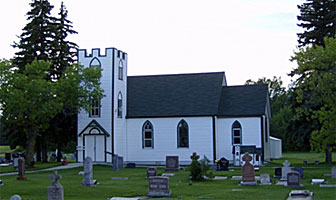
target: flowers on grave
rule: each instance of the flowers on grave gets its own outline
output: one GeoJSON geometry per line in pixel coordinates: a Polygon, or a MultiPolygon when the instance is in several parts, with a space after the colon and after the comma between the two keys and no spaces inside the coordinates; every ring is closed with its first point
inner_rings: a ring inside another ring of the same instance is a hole
{"type": "Polygon", "coordinates": [[[208,175],[207,172],[210,168],[209,164],[208,166],[209,161],[204,155],[204,157],[199,163],[198,159],[200,158],[199,155],[196,154],[196,152],[194,152],[191,157],[192,161],[193,162],[189,165],[188,169],[190,172],[190,179],[196,181],[200,181],[202,180],[208,175]]]}

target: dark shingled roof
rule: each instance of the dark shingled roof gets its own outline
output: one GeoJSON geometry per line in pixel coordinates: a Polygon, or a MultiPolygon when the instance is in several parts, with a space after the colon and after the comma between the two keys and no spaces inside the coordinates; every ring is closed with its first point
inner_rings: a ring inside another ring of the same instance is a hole
{"type": "Polygon", "coordinates": [[[218,111],[218,105],[221,94],[222,84],[224,77],[224,72],[219,72],[215,73],[184,74],[170,75],[138,76],[129,76],[127,84],[127,118],[152,117],[162,117],[185,116],[209,116],[216,115],[218,111]]]}
{"type": "Polygon", "coordinates": [[[257,116],[265,114],[266,104],[267,106],[268,92],[268,86],[264,84],[259,84],[257,85],[230,86],[223,87],[219,105],[218,116],[228,116],[226,117],[235,116],[257,116]]]}

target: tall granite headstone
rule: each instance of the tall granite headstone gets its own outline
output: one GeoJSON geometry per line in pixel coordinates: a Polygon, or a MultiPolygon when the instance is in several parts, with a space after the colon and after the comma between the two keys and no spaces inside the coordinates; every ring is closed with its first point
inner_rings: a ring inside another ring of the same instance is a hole
{"type": "Polygon", "coordinates": [[[290,171],[291,172],[290,162],[289,164],[288,160],[287,160],[283,163],[282,172],[282,176],[280,180],[283,181],[287,181],[287,175],[290,171]]]}
{"type": "Polygon", "coordinates": [[[254,166],[249,162],[253,159],[252,158],[247,151],[242,158],[243,161],[245,162],[243,166],[242,167],[242,178],[241,185],[257,185],[257,182],[255,180],[254,166]]]}
{"type": "Polygon", "coordinates": [[[179,169],[179,157],[177,156],[166,156],[166,171],[178,171],[179,169]]]}
{"type": "Polygon", "coordinates": [[[117,171],[119,169],[119,165],[118,161],[119,163],[118,155],[116,154],[112,156],[112,163],[113,171],[117,171]]]}
{"type": "Polygon", "coordinates": [[[57,171],[54,171],[52,176],[49,176],[50,179],[52,179],[52,181],[51,185],[49,185],[47,190],[48,196],[48,200],[64,200],[64,194],[63,187],[58,181],[61,177],[62,176],[58,175],[57,171]]]}
{"type": "Polygon", "coordinates": [[[150,196],[154,197],[165,196],[171,196],[171,191],[169,188],[169,177],[158,176],[154,176],[149,178],[149,190],[147,191],[147,195],[150,196]]]}
{"type": "Polygon", "coordinates": [[[17,180],[26,180],[25,171],[25,159],[22,157],[20,157],[18,161],[18,175],[17,180]]]}
{"type": "Polygon", "coordinates": [[[336,166],[333,166],[331,169],[331,175],[332,179],[336,179],[336,166]]]}
{"type": "Polygon", "coordinates": [[[96,182],[96,181],[92,179],[93,175],[93,167],[92,158],[88,156],[88,158],[87,156],[84,162],[84,179],[82,181],[82,185],[86,186],[90,186],[95,184],[96,182]]]}

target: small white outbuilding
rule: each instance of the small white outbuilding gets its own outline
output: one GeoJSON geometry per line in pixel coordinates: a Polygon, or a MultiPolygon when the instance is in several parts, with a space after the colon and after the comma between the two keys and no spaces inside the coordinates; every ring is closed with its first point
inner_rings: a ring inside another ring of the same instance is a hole
{"type": "Polygon", "coordinates": [[[282,140],[271,136],[269,137],[270,141],[270,155],[271,159],[277,159],[282,157],[282,140]]]}

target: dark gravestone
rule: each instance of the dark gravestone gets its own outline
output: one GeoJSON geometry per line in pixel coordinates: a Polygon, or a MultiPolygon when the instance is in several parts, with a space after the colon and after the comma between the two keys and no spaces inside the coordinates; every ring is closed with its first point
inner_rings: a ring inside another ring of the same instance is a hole
{"type": "Polygon", "coordinates": [[[96,180],[94,180],[92,179],[93,175],[93,165],[91,157],[86,157],[86,158],[84,162],[84,179],[82,181],[82,185],[86,186],[90,186],[96,184],[96,180]]]}
{"type": "Polygon", "coordinates": [[[136,164],[134,163],[127,163],[126,166],[126,168],[136,168],[136,164]]]}
{"type": "Polygon", "coordinates": [[[25,171],[25,159],[22,157],[21,156],[18,160],[18,175],[17,180],[26,180],[25,171]]]}
{"type": "Polygon", "coordinates": [[[166,171],[178,171],[179,169],[179,157],[177,156],[166,156],[166,171]]]}
{"type": "Polygon", "coordinates": [[[228,169],[229,161],[225,158],[224,157],[220,159],[217,163],[217,170],[220,171],[228,171],[228,169]]]}
{"type": "Polygon", "coordinates": [[[253,159],[252,158],[247,151],[244,156],[242,158],[243,161],[245,161],[244,165],[242,167],[242,180],[241,185],[255,185],[257,184],[255,180],[254,166],[249,162],[253,159]]]}
{"type": "Polygon", "coordinates": [[[119,168],[118,169],[119,165],[118,161],[119,162],[118,156],[116,153],[114,156],[113,154],[112,161],[113,167],[112,165],[113,169],[113,171],[117,171],[119,168]]]}
{"type": "Polygon", "coordinates": [[[6,162],[10,162],[11,160],[11,153],[5,153],[5,158],[6,162]]]}
{"type": "Polygon", "coordinates": [[[49,161],[53,161],[51,162],[56,161],[57,161],[57,157],[56,154],[53,153],[50,157],[49,161]]]}
{"type": "Polygon", "coordinates": [[[154,176],[157,176],[157,168],[155,167],[150,167],[148,168],[147,169],[147,178],[154,176]]]}
{"type": "Polygon", "coordinates": [[[298,172],[289,172],[287,175],[287,186],[290,187],[302,187],[302,185],[300,185],[300,173],[298,172]]]}
{"type": "Polygon", "coordinates": [[[118,156],[118,168],[124,168],[123,156],[122,158],[122,156],[118,156]]]}
{"type": "Polygon", "coordinates": [[[169,177],[155,176],[149,178],[149,190],[147,191],[147,195],[152,197],[155,196],[155,197],[162,196],[169,196],[171,195],[171,191],[169,188],[169,177]]]}
{"type": "Polygon", "coordinates": [[[281,178],[282,174],[282,169],[280,166],[279,168],[275,168],[274,178],[281,178]]]}
{"type": "Polygon", "coordinates": [[[300,173],[300,178],[303,178],[304,177],[303,172],[303,168],[301,167],[295,167],[294,170],[295,171],[300,173]]]}
{"type": "Polygon", "coordinates": [[[61,177],[62,176],[58,175],[57,171],[54,171],[53,175],[48,177],[53,180],[50,186],[49,185],[47,191],[48,195],[48,200],[64,200],[64,194],[63,187],[58,181],[61,177]]]}

